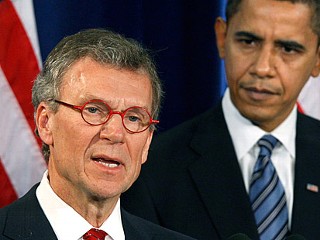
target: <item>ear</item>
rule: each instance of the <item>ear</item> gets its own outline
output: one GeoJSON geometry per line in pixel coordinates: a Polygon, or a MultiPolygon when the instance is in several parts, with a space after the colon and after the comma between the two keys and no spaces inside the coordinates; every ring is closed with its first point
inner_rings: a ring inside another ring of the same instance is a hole
{"type": "Polygon", "coordinates": [[[216,41],[216,42],[220,58],[224,58],[225,56],[225,45],[227,30],[227,23],[220,17],[218,17],[215,22],[214,29],[215,27],[216,41]]]}
{"type": "Polygon", "coordinates": [[[52,131],[51,133],[50,122],[50,118],[53,114],[51,110],[49,109],[48,105],[43,102],[41,102],[38,107],[36,113],[36,124],[38,132],[39,135],[42,141],[48,145],[52,145],[53,144],[52,131]]]}
{"type": "Polygon", "coordinates": [[[147,130],[148,132],[148,137],[145,144],[142,154],[142,160],[141,164],[145,163],[147,160],[148,153],[149,149],[153,136],[154,130],[149,131],[150,130],[147,130]]]}
{"type": "Polygon", "coordinates": [[[319,45],[317,52],[317,58],[316,63],[311,73],[311,76],[314,77],[318,77],[320,72],[320,47],[319,45]]]}

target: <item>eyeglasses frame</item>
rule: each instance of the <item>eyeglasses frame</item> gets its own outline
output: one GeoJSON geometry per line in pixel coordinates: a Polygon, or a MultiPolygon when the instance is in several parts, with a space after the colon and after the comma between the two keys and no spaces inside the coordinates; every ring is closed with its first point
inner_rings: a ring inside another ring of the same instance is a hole
{"type": "Polygon", "coordinates": [[[134,134],[135,133],[139,133],[143,132],[149,128],[152,124],[159,124],[159,120],[152,119],[151,115],[148,111],[148,110],[143,107],[138,106],[134,106],[130,107],[123,111],[115,111],[104,101],[100,99],[93,99],[86,102],[81,106],[77,105],[70,104],[60,100],[54,99],[50,99],[47,101],[52,101],[80,112],[83,120],[90,125],[95,126],[103,125],[109,121],[112,115],[117,114],[121,116],[122,122],[123,127],[130,133],[134,134]],[[148,126],[144,129],[136,132],[129,129],[125,126],[124,121],[124,116],[126,112],[133,108],[138,108],[143,110],[148,114],[149,118],[148,126]],[[83,116],[83,110],[85,106],[89,103],[95,103],[93,102],[98,102],[102,103],[107,107],[109,111],[106,121],[103,122],[98,124],[93,124],[85,120],[83,116]]]}

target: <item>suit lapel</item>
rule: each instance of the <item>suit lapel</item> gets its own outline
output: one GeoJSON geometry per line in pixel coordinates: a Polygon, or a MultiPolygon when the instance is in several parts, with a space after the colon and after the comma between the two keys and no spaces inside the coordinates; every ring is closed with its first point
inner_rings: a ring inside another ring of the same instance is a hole
{"type": "Polygon", "coordinates": [[[126,211],[122,209],[121,208],[121,212],[122,222],[125,234],[125,238],[128,239],[136,240],[143,239],[139,231],[134,227],[133,222],[129,219],[130,217],[126,211]]]}
{"type": "Polygon", "coordinates": [[[123,209],[121,209],[121,213],[123,228],[124,228],[125,236],[126,239],[135,240],[156,240],[165,239],[159,235],[159,239],[157,235],[152,233],[145,229],[140,219],[130,214],[123,209]]]}
{"type": "Polygon", "coordinates": [[[28,240],[26,239],[39,240],[44,240],[42,239],[51,240],[55,240],[57,239],[50,224],[44,214],[37,200],[35,192],[38,185],[36,185],[23,197],[14,203],[13,207],[9,208],[8,213],[7,223],[4,231],[4,235],[10,238],[16,240],[21,239],[28,240]]]}
{"type": "Polygon", "coordinates": [[[320,209],[320,163],[319,151],[320,149],[320,127],[319,123],[298,113],[296,144],[296,156],[294,190],[294,200],[292,222],[292,232],[303,235],[308,239],[314,239],[319,237],[320,209]],[[308,188],[308,183],[309,185],[309,191],[308,188]],[[317,192],[317,187],[319,188],[317,192]]]}
{"type": "Polygon", "coordinates": [[[226,238],[235,233],[244,233],[255,239],[257,238],[257,233],[253,215],[251,212],[251,208],[244,184],[240,168],[237,161],[232,142],[224,118],[221,107],[207,119],[200,123],[192,141],[191,146],[200,156],[197,163],[193,163],[189,170],[196,185],[199,191],[200,196],[207,209],[213,224],[220,234],[222,238],[226,238]]]}
{"type": "Polygon", "coordinates": [[[123,209],[121,209],[121,213],[123,228],[124,228],[125,236],[126,239],[135,240],[169,240],[188,239],[185,237],[183,237],[177,234],[171,233],[170,234],[167,230],[163,229],[159,226],[154,225],[151,223],[136,216],[130,214],[123,209]]]}

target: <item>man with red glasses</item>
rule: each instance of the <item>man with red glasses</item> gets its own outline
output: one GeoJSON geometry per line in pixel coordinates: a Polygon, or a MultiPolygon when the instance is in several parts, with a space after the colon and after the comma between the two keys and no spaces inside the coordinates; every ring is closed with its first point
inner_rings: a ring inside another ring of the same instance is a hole
{"type": "Polygon", "coordinates": [[[40,184],[36,185],[23,197],[7,207],[0,210],[0,239],[30,239],[34,240],[53,239],[111,239],[115,240],[134,239],[192,239],[185,236],[163,228],[129,214],[120,208],[120,195],[129,188],[139,175],[141,165],[146,161],[150,144],[157,120],[162,92],[160,82],[153,63],[147,52],[135,41],[106,30],[90,29],[65,38],[50,53],[41,72],[35,81],[32,91],[32,97],[35,110],[36,131],[43,142],[43,151],[48,167],[40,184]]]}

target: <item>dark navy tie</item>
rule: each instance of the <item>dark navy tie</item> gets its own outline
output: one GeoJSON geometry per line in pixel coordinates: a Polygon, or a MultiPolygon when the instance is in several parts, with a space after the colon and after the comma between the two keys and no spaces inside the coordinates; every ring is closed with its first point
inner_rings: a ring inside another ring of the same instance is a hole
{"type": "Polygon", "coordinates": [[[259,235],[261,240],[280,240],[284,239],[288,231],[288,212],[285,193],[284,189],[271,160],[272,151],[278,141],[276,138],[271,135],[265,135],[257,142],[260,147],[260,152],[255,165],[250,185],[249,195],[257,226],[259,235]]]}

